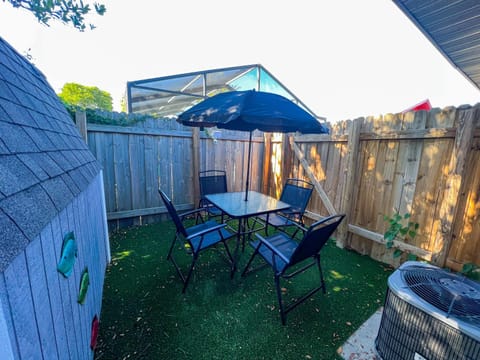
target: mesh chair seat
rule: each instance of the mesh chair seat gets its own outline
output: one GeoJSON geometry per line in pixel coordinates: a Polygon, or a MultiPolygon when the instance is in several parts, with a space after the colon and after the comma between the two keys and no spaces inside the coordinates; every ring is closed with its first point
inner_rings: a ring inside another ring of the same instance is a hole
{"type": "Polygon", "coordinates": [[[293,225],[296,223],[303,225],[303,216],[313,191],[313,184],[300,179],[291,178],[286,181],[279,200],[289,204],[292,206],[288,209],[280,212],[257,216],[254,220],[263,224],[264,224],[266,234],[268,235],[269,230],[269,226],[280,230],[293,225]]]}
{"type": "Polygon", "coordinates": [[[270,214],[266,215],[268,214],[259,215],[258,218],[265,222],[266,225],[268,219],[268,225],[272,226],[276,228],[290,226],[295,225],[296,222],[284,216],[280,213],[274,213],[270,214]]]}
{"type": "Polygon", "coordinates": [[[234,260],[228,247],[226,241],[231,238],[237,235],[226,229],[226,224],[219,224],[214,220],[210,220],[203,223],[203,218],[197,216],[202,222],[192,226],[186,227],[183,222],[186,216],[198,215],[204,209],[198,209],[179,215],[172,202],[160,188],[159,191],[161,197],[176,227],[176,232],[172,241],[167,257],[173,264],[184,285],[182,291],[185,292],[200,252],[204,250],[219,244],[223,244],[232,270],[234,267],[234,260]],[[179,265],[174,258],[173,251],[177,242],[181,243],[181,248],[185,249],[187,253],[192,256],[192,261],[187,274],[185,276],[179,265]]]}
{"type": "MultiPolygon", "coordinates": [[[[258,252],[269,265],[273,268],[276,273],[282,273],[288,264],[288,263],[281,258],[275,257],[275,253],[268,247],[263,244],[259,241],[252,241],[250,245],[254,248],[258,248],[258,252]]],[[[283,233],[277,233],[269,238],[269,243],[278,250],[289,260],[294,252],[298,245],[298,242],[293,240],[289,237],[283,233]]]]}
{"type": "Polygon", "coordinates": [[[331,216],[316,222],[307,229],[297,224],[296,225],[304,234],[302,239],[298,242],[292,237],[282,232],[266,237],[256,234],[258,240],[251,242],[254,252],[248,262],[241,276],[243,276],[252,271],[250,267],[255,257],[258,255],[273,269],[275,284],[279,306],[282,324],[285,325],[286,321],[286,314],[294,308],[305,301],[319,290],[326,292],[326,288],[320,260],[320,251],[346,215],[341,214],[331,216]],[[320,284],[303,295],[287,304],[282,300],[282,292],[280,284],[280,279],[289,279],[305,271],[316,264],[319,270],[320,284]],[[297,265],[302,267],[298,268],[297,265]]]}
{"type": "Polygon", "coordinates": [[[199,204],[201,204],[200,207],[207,211],[207,213],[211,216],[209,217],[214,217],[221,216],[223,213],[220,209],[210,203],[205,199],[199,204]]]}
{"type": "MultiPolygon", "coordinates": [[[[191,237],[189,240],[194,252],[196,252],[205,249],[218,243],[222,240],[222,237],[228,239],[233,234],[224,228],[221,228],[217,231],[206,233],[203,237],[201,236],[191,237]]],[[[191,236],[194,234],[208,230],[218,225],[217,221],[211,220],[192,226],[186,229],[187,235],[191,236]]]]}

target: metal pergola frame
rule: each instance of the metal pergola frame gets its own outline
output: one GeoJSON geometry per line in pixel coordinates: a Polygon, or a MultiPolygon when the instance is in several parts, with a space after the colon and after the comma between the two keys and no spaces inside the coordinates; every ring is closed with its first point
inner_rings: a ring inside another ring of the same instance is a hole
{"type": "Polygon", "coordinates": [[[160,117],[173,118],[205,98],[221,92],[237,90],[248,90],[252,89],[276,93],[293,101],[320,120],[326,121],[324,117],[318,116],[273,75],[260,64],[252,64],[232,67],[199,71],[127,82],[127,105],[128,113],[141,113],[154,115],[160,117]]]}

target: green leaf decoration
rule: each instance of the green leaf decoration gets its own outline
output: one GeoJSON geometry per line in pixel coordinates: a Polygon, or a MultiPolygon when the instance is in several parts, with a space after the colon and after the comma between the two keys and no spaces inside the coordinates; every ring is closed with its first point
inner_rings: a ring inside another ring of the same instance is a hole
{"type": "Polygon", "coordinates": [[[387,241],[386,244],[385,243],[387,249],[388,249],[392,248],[393,244],[393,241],[387,241]]]}
{"type": "Polygon", "coordinates": [[[57,269],[66,279],[71,275],[77,254],[77,246],[73,232],[68,232],[64,237],[61,253],[61,257],[59,262],[57,265],[57,269]]]}
{"type": "Polygon", "coordinates": [[[416,231],[411,230],[411,231],[408,232],[409,236],[412,238],[414,238],[416,235],[417,234],[416,231]]]}
{"type": "Polygon", "coordinates": [[[90,284],[89,279],[88,268],[86,267],[83,271],[81,276],[79,293],[78,295],[77,302],[80,304],[84,304],[89,285],[90,284]]]}
{"type": "Polygon", "coordinates": [[[393,258],[397,258],[401,256],[403,253],[404,252],[398,249],[396,249],[393,254],[393,258]]]}
{"type": "Polygon", "coordinates": [[[410,213],[405,213],[404,215],[404,219],[409,219],[411,217],[410,213]]]}

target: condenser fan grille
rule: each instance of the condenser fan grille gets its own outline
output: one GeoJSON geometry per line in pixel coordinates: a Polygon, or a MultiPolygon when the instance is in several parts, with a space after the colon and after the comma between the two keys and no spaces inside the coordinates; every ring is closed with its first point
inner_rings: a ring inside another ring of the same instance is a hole
{"type": "Polygon", "coordinates": [[[422,299],[445,313],[447,317],[454,316],[476,324],[480,324],[480,284],[469,279],[440,269],[435,269],[417,266],[410,266],[401,270],[402,276],[408,288],[409,288],[422,299]]]}
{"type": "Polygon", "coordinates": [[[381,358],[387,360],[416,360],[420,359],[437,360],[480,360],[480,284],[462,276],[422,262],[406,262],[389,277],[386,297],[381,321],[375,343],[376,349],[381,358]]]}

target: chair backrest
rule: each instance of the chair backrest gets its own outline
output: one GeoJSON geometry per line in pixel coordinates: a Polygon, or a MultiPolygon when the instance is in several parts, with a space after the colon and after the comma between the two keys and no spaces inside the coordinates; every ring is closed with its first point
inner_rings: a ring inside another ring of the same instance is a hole
{"type": "Polygon", "coordinates": [[[289,178],[286,182],[283,188],[281,193],[280,200],[287,203],[291,205],[290,211],[297,212],[301,215],[303,215],[312,194],[314,186],[309,182],[299,179],[289,178]]]}
{"type": "Polygon", "coordinates": [[[287,265],[291,266],[297,263],[315,255],[318,254],[333,233],[337,228],[345,216],[345,214],[337,214],[339,215],[334,215],[313,223],[308,229],[303,238],[295,250],[290,259],[290,263],[287,265]]]}
{"type": "Polygon", "coordinates": [[[162,199],[175,225],[177,230],[177,232],[181,233],[183,236],[187,237],[187,233],[185,228],[172,202],[166,194],[160,189],[159,188],[159,192],[162,199]]]}
{"type": "Polygon", "coordinates": [[[226,172],[222,170],[206,170],[204,171],[200,171],[199,174],[200,196],[203,197],[208,194],[223,193],[227,192],[227,187],[226,172]]]}

